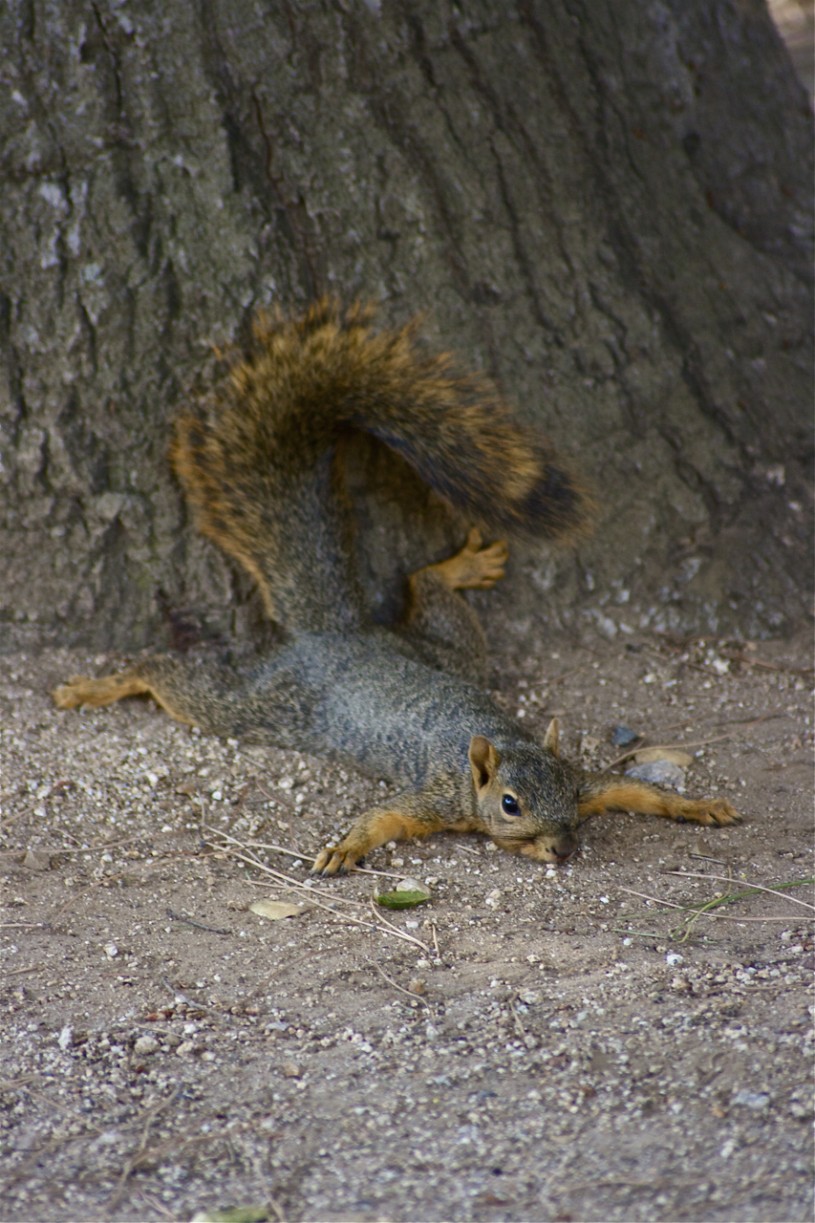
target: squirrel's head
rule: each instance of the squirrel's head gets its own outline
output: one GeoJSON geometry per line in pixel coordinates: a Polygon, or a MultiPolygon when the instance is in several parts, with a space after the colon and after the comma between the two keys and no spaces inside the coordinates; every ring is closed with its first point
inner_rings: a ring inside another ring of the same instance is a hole
{"type": "Polygon", "coordinates": [[[468,750],[479,820],[490,836],[502,849],[546,862],[564,863],[576,850],[578,818],[577,785],[573,772],[558,756],[558,722],[552,719],[542,745],[522,742],[500,753],[491,741],[480,735],[473,736],[468,750]]]}

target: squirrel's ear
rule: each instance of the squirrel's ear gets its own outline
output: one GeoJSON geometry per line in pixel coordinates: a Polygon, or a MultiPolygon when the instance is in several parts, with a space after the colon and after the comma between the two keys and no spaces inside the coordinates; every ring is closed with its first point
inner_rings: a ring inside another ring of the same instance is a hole
{"type": "Polygon", "coordinates": [[[557,718],[552,718],[545,733],[543,746],[548,751],[555,756],[559,756],[559,722],[557,718]]]}
{"type": "Polygon", "coordinates": [[[485,736],[477,735],[471,738],[469,749],[469,760],[476,789],[480,790],[487,786],[496,774],[500,760],[500,755],[491,742],[485,736]]]}

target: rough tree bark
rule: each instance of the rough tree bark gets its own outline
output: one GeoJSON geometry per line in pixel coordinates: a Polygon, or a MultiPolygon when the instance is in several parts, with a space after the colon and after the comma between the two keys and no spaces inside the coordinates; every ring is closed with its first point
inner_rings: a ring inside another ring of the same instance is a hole
{"type": "MultiPolygon", "coordinates": [[[[0,298],[2,485],[0,489],[0,643],[82,642],[130,649],[157,637],[166,605],[204,608],[217,629],[245,628],[257,614],[253,596],[209,546],[194,538],[165,461],[167,422],[212,342],[236,336],[260,303],[300,305],[321,291],[381,300],[387,322],[427,310],[427,336],[492,374],[521,408],[578,458],[602,505],[596,536],[573,557],[526,553],[528,578],[503,596],[503,613],[568,621],[587,614],[618,622],[756,634],[785,628],[804,613],[809,589],[811,111],[761,0],[517,0],[513,3],[394,0],[270,4],[269,0],[212,0],[169,5],[152,0],[8,0],[0,12],[3,247],[0,298]]],[[[406,489],[394,462],[367,453],[376,489],[362,507],[361,548],[372,584],[384,579],[380,610],[394,599],[397,563],[424,558],[452,529],[430,505],[413,539],[401,514],[406,489]]]]}

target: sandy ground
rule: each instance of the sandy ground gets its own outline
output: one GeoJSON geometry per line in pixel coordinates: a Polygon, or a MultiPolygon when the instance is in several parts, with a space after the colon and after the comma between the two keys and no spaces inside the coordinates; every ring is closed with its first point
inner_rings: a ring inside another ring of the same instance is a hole
{"type": "Polygon", "coordinates": [[[4,657],[0,687],[1,871],[0,1214],[7,1220],[188,1219],[196,1217],[254,1220],[811,1220],[812,1214],[811,1068],[812,887],[812,764],[811,647],[809,635],[789,643],[671,645],[655,638],[557,643],[503,662],[495,682],[503,699],[542,732],[551,713],[562,716],[567,753],[595,766],[618,758],[609,729],[623,722],[655,743],[689,744],[688,792],[724,794],[745,813],[743,826],[714,831],[621,814],[589,823],[580,855],[560,870],[512,858],[476,837],[452,836],[377,851],[369,867],[429,883],[433,898],[423,908],[377,916],[370,901],[378,875],[311,883],[306,859],[379,792],[379,784],[305,757],[217,741],[173,723],[146,701],[83,714],[55,712],[47,696],[54,682],[119,660],[60,652],[4,657]],[[264,896],[307,901],[300,916],[274,922],[248,910],[264,896]]]}

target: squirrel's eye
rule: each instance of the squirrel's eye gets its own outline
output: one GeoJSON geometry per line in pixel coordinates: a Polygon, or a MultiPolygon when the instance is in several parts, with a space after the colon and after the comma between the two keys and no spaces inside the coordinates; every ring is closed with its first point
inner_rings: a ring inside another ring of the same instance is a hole
{"type": "Polygon", "coordinates": [[[519,805],[517,799],[510,794],[507,793],[502,796],[502,808],[505,813],[511,815],[515,815],[519,814],[519,805]]]}

